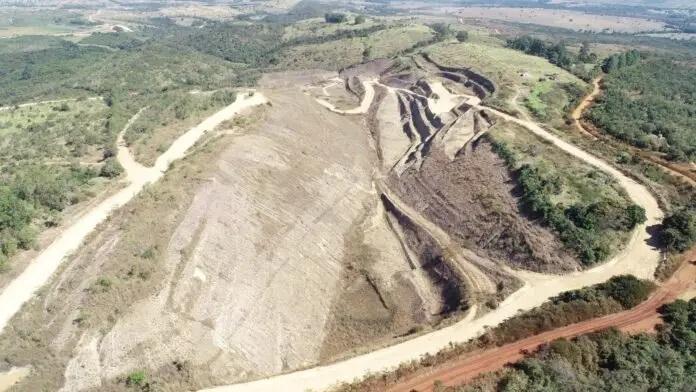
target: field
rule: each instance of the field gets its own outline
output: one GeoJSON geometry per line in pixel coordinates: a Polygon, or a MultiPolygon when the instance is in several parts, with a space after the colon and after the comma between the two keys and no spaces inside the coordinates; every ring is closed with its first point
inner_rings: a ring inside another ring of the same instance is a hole
{"type": "Polygon", "coordinates": [[[33,12],[20,9],[4,8],[0,8],[0,38],[2,38],[25,35],[51,35],[68,34],[90,28],[93,24],[77,13],[63,12],[52,13],[33,12]]]}
{"type": "Polygon", "coordinates": [[[207,92],[174,90],[162,94],[149,102],[125,134],[125,139],[138,161],[147,166],[152,166],[156,158],[169,147],[170,143],[183,133],[217,110],[233,102],[236,94],[231,91],[220,90],[207,92]]]}
{"type": "Polygon", "coordinates": [[[569,248],[573,249],[585,265],[590,265],[607,259],[623,247],[636,223],[640,223],[640,219],[633,223],[630,211],[631,202],[625,192],[613,178],[591,166],[578,163],[569,155],[562,152],[521,128],[509,125],[497,127],[489,135],[500,154],[505,157],[511,169],[517,172],[517,177],[522,189],[522,203],[527,213],[536,217],[555,230],[556,234],[569,248]]]}
{"type": "Polygon", "coordinates": [[[664,23],[647,19],[606,15],[599,15],[576,11],[533,8],[487,7],[468,7],[464,8],[457,8],[454,15],[463,18],[474,18],[499,20],[511,22],[532,24],[570,29],[580,31],[630,33],[663,31],[666,27],[664,23]]]}
{"type": "MultiPolygon", "coordinates": [[[[320,68],[336,70],[358,63],[375,58],[387,58],[409,49],[418,43],[430,40],[433,36],[433,32],[426,26],[421,24],[391,26],[371,33],[365,37],[339,39],[330,42],[295,46],[283,52],[280,68],[320,68]]],[[[350,29],[338,31],[352,31],[350,29]]]]}

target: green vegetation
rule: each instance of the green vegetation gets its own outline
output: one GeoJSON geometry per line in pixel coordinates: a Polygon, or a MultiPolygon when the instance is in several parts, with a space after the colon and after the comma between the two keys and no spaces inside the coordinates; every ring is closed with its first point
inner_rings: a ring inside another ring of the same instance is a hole
{"type": "Polygon", "coordinates": [[[502,372],[491,380],[486,379],[472,385],[449,389],[459,391],[476,391],[484,385],[495,385],[495,389],[503,391],[551,391],[562,390],[583,391],[592,390],[615,391],[680,391],[693,390],[696,380],[696,299],[687,302],[679,300],[664,307],[662,313],[665,324],[656,335],[644,334],[632,336],[613,330],[587,335],[571,340],[560,339],[545,346],[532,357],[517,363],[510,369],[502,372]]]}
{"type": "Polygon", "coordinates": [[[641,58],[640,53],[636,50],[632,50],[623,53],[613,54],[604,60],[602,66],[602,70],[606,73],[611,73],[623,68],[632,66],[638,63],[641,58]]]}
{"type": "Polygon", "coordinates": [[[521,194],[521,202],[526,211],[552,228],[567,247],[573,250],[585,265],[590,265],[606,260],[623,242],[632,229],[646,220],[645,211],[640,207],[630,202],[617,184],[605,174],[591,167],[585,166],[573,161],[563,153],[533,137],[525,137],[526,131],[514,132],[509,129],[495,129],[489,136],[498,154],[505,159],[511,170],[515,171],[521,194]]]}
{"type": "Polygon", "coordinates": [[[153,388],[152,384],[148,380],[147,376],[145,372],[141,370],[128,374],[124,381],[127,387],[136,389],[145,392],[150,392],[153,388]]]}
{"type": "Polygon", "coordinates": [[[652,282],[640,280],[630,275],[616,276],[604,283],[572,291],[564,292],[538,307],[509,319],[487,332],[479,339],[487,346],[500,345],[512,342],[550,330],[586,320],[632,308],[647,299],[655,286],[652,282]]]}
{"type": "Polygon", "coordinates": [[[550,62],[570,72],[587,81],[591,80],[597,72],[590,70],[589,72],[586,64],[594,64],[597,60],[597,55],[590,52],[589,43],[583,41],[579,54],[575,54],[568,50],[566,46],[563,42],[553,43],[529,36],[525,35],[507,41],[507,46],[513,49],[520,50],[527,54],[545,58],[550,62]]]}
{"type": "Polygon", "coordinates": [[[369,48],[370,59],[375,58],[388,58],[405,52],[425,42],[430,42],[433,38],[433,33],[431,29],[421,24],[397,24],[385,26],[378,25],[359,30],[342,30],[338,33],[323,37],[314,38],[310,40],[305,39],[297,41],[297,45],[287,46],[275,56],[278,60],[278,69],[296,69],[321,68],[337,70],[363,61],[365,49],[369,48]]]}
{"type": "Polygon", "coordinates": [[[143,43],[143,40],[138,38],[134,33],[102,33],[96,32],[78,42],[82,45],[100,45],[123,50],[135,48],[143,43]]]}
{"type": "MultiPolygon", "coordinates": [[[[653,283],[641,280],[629,275],[614,277],[604,283],[562,293],[530,311],[517,315],[490,329],[482,336],[463,344],[453,345],[433,355],[426,355],[422,359],[402,364],[395,370],[386,374],[372,375],[359,382],[341,386],[336,392],[379,391],[387,390],[394,382],[403,379],[424,368],[432,368],[469,354],[473,351],[502,345],[557,328],[624,310],[631,308],[646,300],[655,287],[653,283]]],[[[463,390],[490,390],[488,389],[478,389],[479,385],[474,385],[472,389],[463,390]]],[[[521,388],[510,391],[525,391],[530,389],[521,388]]],[[[566,390],[562,389],[541,389],[547,391],[566,390]]],[[[505,390],[502,383],[498,383],[501,387],[496,390],[505,390]]],[[[581,391],[585,389],[575,389],[581,391]]]]}
{"type": "Polygon", "coordinates": [[[680,64],[674,60],[655,55],[633,64],[635,57],[627,56],[625,61],[616,60],[611,63],[624,64],[615,69],[612,65],[611,71],[605,78],[605,92],[587,114],[588,119],[600,129],[619,139],[623,140],[641,148],[650,149],[664,153],[669,159],[685,161],[696,161],[696,81],[696,71],[692,66],[680,64]]]}
{"type": "Polygon", "coordinates": [[[682,252],[687,250],[696,243],[696,209],[682,208],[675,211],[666,217],[663,222],[663,227],[660,235],[663,245],[669,249],[675,251],[682,252]]]}
{"type": "Polygon", "coordinates": [[[223,90],[207,92],[185,91],[178,89],[163,92],[151,100],[146,109],[144,109],[125,134],[125,139],[138,161],[148,165],[153,165],[157,157],[168,148],[172,141],[206,117],[216,111],[234,102],[236,95],[233,91],[223,90]]]}
{"type": "Polygon", "coordinates": [[[40,104],[0,111],[0,238],[0,266],[19,250],[31,247],[37,232],[41,227],[54,226],[59,222],[59,212],[87,197],[100,182],[97,178],[107,165],[101,164],[103,153],[113,142],[108,126],[108,111],[106,105],[99,99],[68,102],[40,104]]]}
{"type": "Polygon", "coordinates": [[[346,15],[342,13],[326,13],[325,16],[325,21],[328,23],[343,23],[347,21],[347,15],[346,15]]]}
{"type": "Polygon", "coordinates": [[[544,122],[559,126],[564,123],[564,115],[575,101],[585,93],[586,83],[570,73],[540,57],[525,54],[520,51],[505,47],[505,43],[489,36],[469,31],[468,41],[454,43],[450,42],[436,44],[426,49],[431,59],[439,64],[450,67],[468,67],[492,80],[496,86],[496,93],[486,99],[487,104],[511,113],[518,112],[518,107],[512,98],[523,100],[528,108],[544,122]]]}

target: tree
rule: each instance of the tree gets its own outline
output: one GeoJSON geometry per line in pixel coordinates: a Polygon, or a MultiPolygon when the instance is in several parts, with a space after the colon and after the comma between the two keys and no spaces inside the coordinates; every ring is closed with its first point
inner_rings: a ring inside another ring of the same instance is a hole
{"type": "Polygon", "coordinates": [[[663,222],[663,229],[660,236],[661,242],[669,249],[679,251],[684,251],[690,248],[696,241],[696,212],[685,209],[681,209],[666,217],[663,222]]]}
{"type": "Polygon", "coordinates": [[[100,176],[110,178],[114,178],[119,176],[123,171],[122,167],[115,158],[109,158],[105,160],[100,172],[100,176]]]}
{"type": "Polygon", "coordinates": [[[432,28],[435,32],[437,38],[441,40],[447,39],[453,36],[453,32],[449,24],[443,23],[436,23],[432,25],[432,28]]]}
{"type": "Polygon", "coordinates": [[[456,37],[459,42],[465,42],[468,40],[469,36],[469,35],[468,31],[459,31],[458,33],[457,31],[456,37]]]}
{"type": "Polygon", "coordinates": [[[366,47],[362,53],[363,61],[367,61],[371,58],[372,54],[372,48],[368,46],[369,47],[366,47]]]}
{"type": "Polygon", "coordinates": [[[325,16],[325,21],[328,23],[335,23],[333,24],[343,23],[347,21],[347,17],[345,14],[341,13],[326,13],[325,16]]]}
{"type": "MultiPolygon", "coordinates": [[[[593,55],[590,50],[590,43],[587,41],[583,41],[579,52],[578,58],[581,62],[588,63],[593,62],[593,55]]],[[[596,58],[596,54],[594,57],[596,58]]]]}
{"type": "Polygon", "coordinates": [[[633,204],[626,208],[626,212],[628,220],[629,229],[633,229],[636,226],[643,223],[647,220],[646,213],[645,209],[643,207],[633,204]]]}

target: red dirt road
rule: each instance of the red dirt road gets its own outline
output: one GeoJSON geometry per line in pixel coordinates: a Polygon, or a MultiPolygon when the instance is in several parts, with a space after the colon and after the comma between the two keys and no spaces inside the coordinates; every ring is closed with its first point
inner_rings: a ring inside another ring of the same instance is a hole
{"type": "Polygon", "coordinates": [[[682,293],[686,291],[696,283],[696,247],[684,256],[686,260],[670,279],[658,288],[649,299],[632,309],[560,328],[492,349],[475,352],[465,357],[435,368],[427,374],[420,374],[410,378],[388,389],[389,392],[432,391],[435,380],[450,386],[463,384],[481,374],[498,370],[523,358],[524,352],[535,351],[539,346],[560,338],[571,338],[612,327],[633,333],[654,330],[655,325],[661,322],[658,311],[662,305],[673,301],[682,293]]]}

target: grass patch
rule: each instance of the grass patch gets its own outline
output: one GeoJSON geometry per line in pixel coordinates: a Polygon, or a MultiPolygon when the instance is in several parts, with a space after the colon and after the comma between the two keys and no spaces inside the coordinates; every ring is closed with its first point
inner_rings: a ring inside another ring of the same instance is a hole
{"type": "Polygon", "coordinates": [[[562,112],[567,100],[560,100],[543,93],[551,91],[565,92],[561,86],[568,83],[578,85],[583,89],[587,86],[583,81],[566,71],[550,63],[545,59],[525,54],[516,50],[504,47],[505,42],[488,37],[485,41],[477,38],[475,33],[469,42],[458,43],[448,42],[434,45],[427,50],[431,58],[439,64],[451,67],[469,67],[491,79],[497,85],[498,91],[488,99],[488,104],[498,107],[506,111],[513,112],[517,110],[511,99],[519,92],[519,99],[525,100],[531,99],[534,106],[547,111],[552,107],[558,112],[562,112]]]}
{"type": "Polygon", "coordinates": [[[606,260],[611,254],[622,247],[634,227],[645,220],[645,211],[631,202],[623,190],[612,177],[588,165],[584,164],[522,128],[512,124],[506,124],[491,131],[488,135],[497,151],[506,161],[510,169],[515,172],[520,185],[521,201],[525,210],[533,217],[552,227],[564,244],[575,252],[584,264],[589,265],[606,260]]]}
{"type": "MultiPolygon", "coordinates": [[[[294,46],[283,51],[280,56],[280,68],[291,68],[295,69],[310,68],[318,68],[339,69],[371,59],[378,58],[388,58],[407,50],[418,43],[427,41],[433,37],[432,31],[429,27],[419,24],[389,26],[363,37],[343,38],[326,42],[294,46]]],[[[361,26],[362,30],[366,26],[361,26]]]]}

